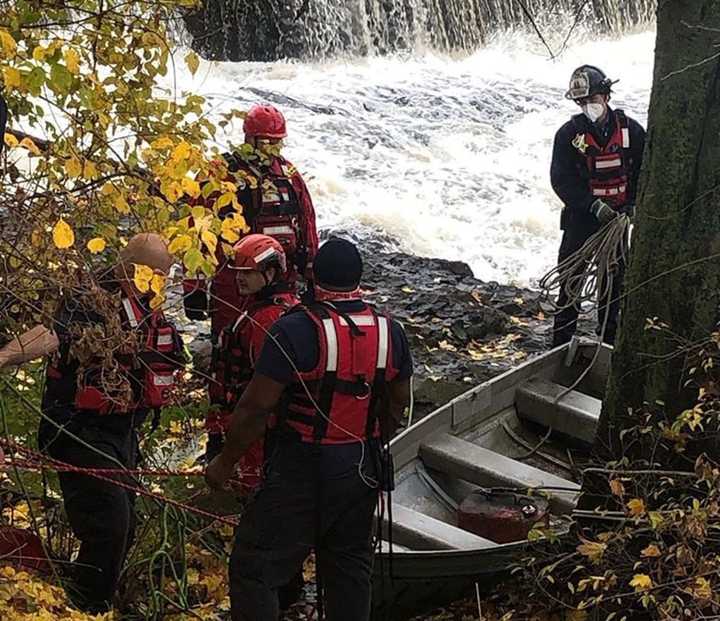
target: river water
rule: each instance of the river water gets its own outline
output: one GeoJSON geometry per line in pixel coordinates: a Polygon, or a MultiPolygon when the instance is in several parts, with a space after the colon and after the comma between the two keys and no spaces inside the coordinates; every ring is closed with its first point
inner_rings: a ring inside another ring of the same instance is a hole
{"type": "MultiPolygon", "coordinates": [[[[346,59],[321,62],[228,63],[203,62],[194,77],[181,68],[175,76],[177,86],[206,95],[213,117],[235,107],[245,109],[254,102],[269,101],[281,108],[287,117],[290,135],[284,152],[305,175],[314,199],[321,228],[341,228],[387,240],[388,247],[411,253],[466,261],[480,279],[532,286],[554,264],[559,240],[559,203],[548,182],[553,133],[578,108],[562,98],[572,69],[582,63],[598,64],[613,78],[619,78],[614,103],[645,124],[651,84],[654,33],[640,32],[613,39],[593,37],[578,31],[558,59],[552,60],[535,35],[521,32],[498,34],[490,45],[468,57],[453,58],[429,51],[399,56],[346,59]]],[[[243,142],[239,120],[218,139],[223,148],[229,141],[243,142]]]]}

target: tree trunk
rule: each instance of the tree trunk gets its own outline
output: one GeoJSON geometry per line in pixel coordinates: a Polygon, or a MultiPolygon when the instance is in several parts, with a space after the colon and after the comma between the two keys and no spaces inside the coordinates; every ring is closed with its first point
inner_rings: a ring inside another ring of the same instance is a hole
{"type": "Polygon", "coordinates": [[[620,456],[620,431],[638,425],[628,410],[645,404],[662,406],[671,416],[692,405],[698,393],[684,387],[687,377],[685,345],[708,337],[717,320],[720,279],[720,0],[670,0],[659,3],[654,80],[649,113],[649,128],[638,199],[638,211],[622,309],[622,321],[595,447],[597,456],[605,460],[620,456]],[[648,329],[648,319],[667,323],[669,330],[648,329]]]}

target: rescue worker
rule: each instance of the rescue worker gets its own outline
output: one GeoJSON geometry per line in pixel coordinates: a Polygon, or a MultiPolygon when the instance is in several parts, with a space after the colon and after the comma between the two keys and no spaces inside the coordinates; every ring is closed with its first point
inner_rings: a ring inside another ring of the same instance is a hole
{"type": "MultiPolygon", "coordinates": [[[[81,468],[135,469],[139,457],[137,429],[153,411],[157,412],[170,398],[177,370],[184,364],[182,342],[174,326],[166,320],[161,310],[151,310],[148,295],[140,292],[132,282],[136,264],[146,266],[161,274],[167,274],[173,261],[161,237],[154,234],[140,234],[133,237],[122,251],[117,266],[100,277],[98,288],[68,292],[61,303],[51,331],[37,326],[0,350],[0,364],[19,364],[40,356],[53,354],[48,366],[42,405],[43,416],[39,428],[39,445],[50,457],[81,468]]],[[[134,493],[109,481],[78,473],[58,472],[59,481],[70,526],[81,545],[74,565],[69,595],[78,608],[93,614],[109,611],[126,556],[133,541],[135,524],[134,493]]],[[[137,483],[129,476],[116,476],[118,482],[137,487],[137,483]]]]}
{"type": "MultiPolygon", "coordinates": [[[[238,199],[243,208],[243,215],[252,233],[272,236],[282,244],[288,263],[287,281],[294,283],[309,270],[318,246],[315,211],[310,194],[299,171],[281,155],[282,141],[287,135],[286,121],[282,113],[272,105],[255,105],[249,111],[244,121],[245,146],[224,156],[238,189],[238,199]]],[[[209,312],[211,323],[211,338],[215,346],[223,329],[234,321],[241,313],[246,302],[236,288],[234,273],[228,268],[230,260],[218,246],[218,267],[207,292],[205,281],[187,278],[184,285],[186,315],[191,319],[202,319],[209,312]]],[[[221,414],[223,396],[212,383],[209,388],[211,405],[218,406],[210,409],[206,425],[208,433],[208,456],[219,448],[222,433],[221,414]]],[[[234,207],[229,205],[220,210],[220,217],[232,216],[234,207]]],[[[215,371],[213,360],[211,373],[215,371]]]]}
{"type": "MultiPolygon", "coordinates": [[[[218,384],[217,391],[224,393],[224,406],[219,417],[223,435],[227,432],[233,409],[252,375],[256,360],[259,355],[269,329],[281,315],[300,302],[292,291],[293,287],[287,280],[287,267],[285,254],[282,245],[272,237],[259,234],[250,234],[235,244],[233,260],[227,267],[235,275],[238,294],[247,297],[243,314],[221,332],[218,345],[217,364],[211,381],[218,384]]],[[[262,442],[258,442],[244,457],[242,468],[244,475],[242,481],[246,490],[252,490],[257,485],[264,460],[262,442]]],[[[215,457],[222,447],[222,441],[213,447],[209,457],[215,457]]]]}
{"type": "MultiPolygon", "coordinates": [[[[609,104],[613,83],[598,67],[583,64],[573,72],[565,97],[574,101],[583,110],[559,129],[555,136],[551,168],[551,181],[553,189],[564,204],[561,216],[563,235],[559,252],[559,264],[571,256],[595,233],[621,213],[633,215],[645,141],[645,132],[641,125],[619,109],[612,109],[609,104]]],[[[613,289],[608,298],[599,300],[598,335],[604,325],[603,341],[613,344],[618,324],[619,301],[625,265],[620,265],[615,275],[613,289]]],[[[553,333],[553,347],[570,341],[575,332],[580,308],[576,305],[569,305],[556,314],[553,333]]],[[[568,305],[568,293],[562,284],[557,303],[561,307],[568,305]]]]}
{"type": "Polygon", "coordinates": [[[409,403],[412,360],[407,339],[401,325],[362,301],[359,291],[363,263],[354,244],[335,238],[321,247],[314,263],[314,302],[296,309],[275,322],[257,362],[253,377],[237,405],[225,447],[207,468],[206,478],[210,487],[221,488],[232,475],[238,461],[265,431],[270,413],[276,414],[276,422],[268,438],[269,447],[265,477],[255,498],[241,518],[230,563],[231,612],[233,621],[278,621],[277,589],[295,574],[312,548],[316,549],[320,597],[329,621],[357,621],[369,619],[373,517],[380,489],[389,489],[393,474],[380,438],[389,439],[409,403]]]}

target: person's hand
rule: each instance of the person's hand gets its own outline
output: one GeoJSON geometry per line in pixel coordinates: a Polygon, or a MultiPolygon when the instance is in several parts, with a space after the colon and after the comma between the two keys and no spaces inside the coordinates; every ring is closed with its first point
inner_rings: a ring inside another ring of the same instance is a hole
{"type": "Polygon", "coordinates": [[[618,213],[603,201],[601,199],[597,199],[590,205],[590,211],[602,226],[606,225],[616,217],[617,217],[618,213]]]}
{"type": "Polygon", "coordinates": [[[628,203],[630,204],[626,204],[621,210],[621,214],[622,213],[626,215],[631,219],[633,219],[635,215],[635,211],[636,207],[634,203],[628,203]]]}
{"type": "Polygon", "coordinates": [[[214,490],[221,490],[225,488],[228,481],[234,474],[235,470],[235,463],[229,464],[223,457],[223,452],[212,460],[208,465],[205,472],[205,480],[208,486],[214,490]]]}

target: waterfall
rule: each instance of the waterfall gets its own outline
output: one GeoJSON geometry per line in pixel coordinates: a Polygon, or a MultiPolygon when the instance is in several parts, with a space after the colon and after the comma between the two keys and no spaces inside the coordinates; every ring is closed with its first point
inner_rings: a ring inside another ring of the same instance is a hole
{"type": "Polygon", "coordinates": [[[426,46],[449,52],[470,52],[484,45],[494,32],[530,25],[531,19],[549,29],[561,17],[565,23],[568,15],[575,16],[586,25],[605,32],[618,33],[653,20],[658,0],[205,0],[202,9],[184,17],[195,49],[208,59],[269,61],[284,58],[316,59],[341,55],[379,55],[426,46]]]}

